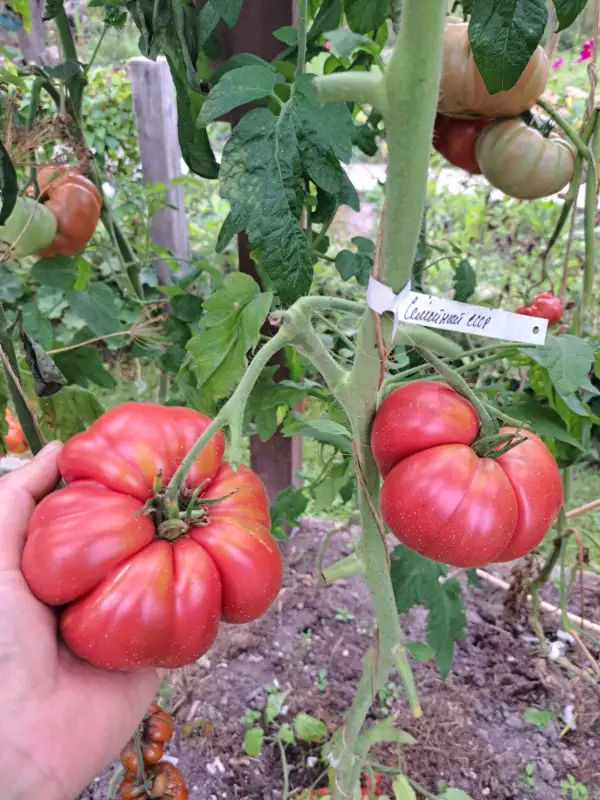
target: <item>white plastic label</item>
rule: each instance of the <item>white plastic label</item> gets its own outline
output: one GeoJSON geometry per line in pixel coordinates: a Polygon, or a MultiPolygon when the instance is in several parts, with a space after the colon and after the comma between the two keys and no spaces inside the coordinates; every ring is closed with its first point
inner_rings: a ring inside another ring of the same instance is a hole
{"type": "Polygon", "coordinates": [[[386,310],[394,313],[394,337],[399,323],[412,324],[521,343],[543,345],[545,341],[548,323],[546,319],[525,316],[506,311],[473,305],[411,291],[410,281],[397,296],[391,288],[371,277],[368,285],[367,300],[368,306],[381,316],[386,310]]]}

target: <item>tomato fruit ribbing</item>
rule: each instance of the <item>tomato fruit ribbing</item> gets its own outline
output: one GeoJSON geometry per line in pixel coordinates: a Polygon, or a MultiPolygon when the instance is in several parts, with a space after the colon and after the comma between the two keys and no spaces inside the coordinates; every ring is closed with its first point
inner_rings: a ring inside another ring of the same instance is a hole
{"type": "MultiPolygon", "coordinates": [[[[374,419],[371,436],[373,454],[384,479],[380,500],[381,515],[389,529],[404,545],[431,559],[457,567],[474,567],[497,561],[509,561],[527,554],[540,543],[557,516],[563,501],[562,485],[557,465],[548,449],[536,435],[527,431],[518,431],[526,439],[496,459],[481,457],[469,446],[476,440],[479,424],[477,414],[470,403],[447,386],[429,381],[419,381],[394,390],[384,401],[374,419]]],[[[505,428],[500,433],[511,433],[515,429],[505,428]]]]}
{"type": "Polygon", "coordinates": [[[264,614],[278,593],[282,582],[282,561],[279,548],[271,536],[268,498],[263,484],[255,473],[241,465],[236,473],[223,459],[225,438],[219,431],[200,452],[184,483],[175,517],[161,519],[163,506],[155,509],[157,475],[165,487],[188,451],[210,424],[210,419],[191,409],[130,402],[105,413],[86,431],[70,439],[60,453],[59,468],[68,486],[49,495],[38,505],[30,521],[21,569],[33,593],[48,605],[65,606],[59,621],[63,638],[73,652],[96,666],[123,671],[153,666],[178,667],[193,662],[212,646],[221,620],[231,623],[250,622],[264,614]]]}

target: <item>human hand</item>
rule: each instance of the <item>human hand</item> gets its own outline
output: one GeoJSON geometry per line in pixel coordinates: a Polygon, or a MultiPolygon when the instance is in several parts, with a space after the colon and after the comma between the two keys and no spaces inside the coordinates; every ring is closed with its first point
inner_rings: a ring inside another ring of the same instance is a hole
{"type": "Polygon", "coordinates": [[[53,442],[43,449],[32,462],[0,479],[0,774],[2,778],[2,795],[5,800],[30,800],[42,797],[46,800],[73,800],[92,778],[116,756],[142,718],[158,687],[158,673],[154,670],[122,673],[99,670],[76,657],[57,639],[57,616],[32,595],[20,571],[20,562],[28,521],[37,502],[54,488],[59,478],[57,463],[61,443],[53,442]]]}

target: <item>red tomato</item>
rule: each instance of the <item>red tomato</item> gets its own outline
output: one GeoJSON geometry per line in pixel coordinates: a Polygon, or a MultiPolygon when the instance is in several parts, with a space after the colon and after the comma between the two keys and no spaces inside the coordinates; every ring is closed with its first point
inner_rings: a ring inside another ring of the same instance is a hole
{"type": "MultiPolygon", "coordinates": [[[[520,431],[527,440],[497,459],[481,458],[468,446],[475,440],[476,430],[457,444],[432,444],[428,426],[423,424],[424,435],[420,447],[418,443],[418,429],[415,423],[409,448],[398,447],[400,456],[383,483],[380,500],[380,510],[385,523],[403,544],[429,558],[458,567],[475,567],[494,561],[510,561],[529,552],[539,544],[557,516],[563,500],[562,484],[555,461],[541,440],[530,432],[520,431]]],[[[422,411],[421,405],[402,387],[387,398],[386,402],[398,392],[404,393],[394,401],[394,423],[400,425],[402,420],[411,420],[422,411]]],[[[389,453],[392,449],[386,438],[390,436],[390,427],[374,425],[372,436],[380,446],[383,437],[389,453]]],[[[428,414],[435,415],[435,399],[429,400],[428,414]]],[[[476,411],[468,404],[474,420],[476,411]]]]}
{"type": "Polygon", "coordinates": [[[164,743],[170,741],[174,732],[174,718],[160,708],[157,710],[152,710],[150,714],[144,721],[143,738],[152,742],[164,743]]]}
{"type": "Polygon", "coordinates": [[[28,445],[18,419],[7,407],[4,415],[8,425],[8,431],[5,437],[6,447],[9,453],[22,453],[28,451],[28,445]]]}
{"type": "Polygon", "coordinates": [[[483,128],[490,124],[493,120],[485,118],[473,119],[465,119],[445,116],[437,113],[434,130],[433,146],[448,162],[472,174],[481,174],[481,170],[477,161],[475,153],[475,148],[478,137],[483,128]]]}
{"type": "Polygon", "coordinates": [[[538,317],[549,320],[549,328],[561,322],[563,310],[561,299],[548,292],[544,292],[537,295],[529,306],[522,306],[517,308],[514,312],[521,315],[538,317]]]}
{"type": "Polygon", "coordinates": [[[188,800],[188,792],[182,775],[178,768],[169,762],[161,762],[150,769],[154,777],[149,795],[150,797],[163,798],[166,800],[188,800]]]}
{"type": "Polygon", "coordinates": [[[279,548],[270,535],[268,497],[258,475],[242,465],[236,473],[222,459],[225,441],[219,432],[202,451],[189,474],[183,500],[198,486],[203,486],[199,500],[225,498],[219,504],[203,506],[207,515],[201,527],[191,527],[172,542],[157,532],[152,516],[144,512],[143,502],[151,498],[156,475],[161,471],[164,485],[170,479],[184,455],[210,423],[202,414],[181,408],[129,403],[105,414],[85,432],[72,438],[62,450],[58,465],[69,486],[51,494],[38,505],[30,521],[21,569],[34,595],[50,605],[66,605],[61,618],[61,634],[72,651],[94,665],[109,669],[129,670],[153,666],[178,667],[193,662],[210,648],[217,634],[221,617],[230,622],[247,622],[263,615],[281,588],[282,562],[279,548]]]}
{"type": "Polygon", "coordinates": [[[371,445],[374,458],[381,473],[384,478],[399,461],[421,450],[438,445],[456,443],[470,445],[476,438],[479,428],[479,420],[475,411],[468,401],[445,384],[431,381],[421,380],[400,387],[386,397],[374,418],[371,433],[371,445]]]}

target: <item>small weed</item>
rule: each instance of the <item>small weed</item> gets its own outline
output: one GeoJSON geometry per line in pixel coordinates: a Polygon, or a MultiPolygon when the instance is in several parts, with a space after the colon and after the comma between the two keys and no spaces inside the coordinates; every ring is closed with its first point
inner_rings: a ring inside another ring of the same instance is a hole
{"type": "Polygon", "coordinates": [[[386,716],[389,715],[391,709],[395,701],[402,695],[402,688],[393,682],[387,682],[383,688],[379,691],[377,696],[379,703],[379,709],[382,714],[386,716]]]}
{"type": "Polygon", "coordinates": [[[313,632],[311,628],[309,628],[301,633],[300,642],[301,647],[306,647],[311,643],[312,639],[313,632]]]}
{"type": "Polygon", "coordinates": [[[317,686],[320,692],[325,692],[328,685],[328,673],[327,669],[323,668],[324,669],[320,669],[317,675],[317,686]]]}
{"type": "Polygon", "coordinates": [[[561,797],[568,798],[571,800],[588,800],[589,796],[588,789],[584,784],[577,782],[573,776],[569,774],[566,780],[561,780],[561,797]]]}
{"type": "Polygon", "coordinates": [[[521,780],[524,786],[528,788],[533,789],[536,783],[534,769],[532,764],[528,763],[525,766],[521,780]]]}
{"type": "Polygon", "coordinates": [[[539,731],[551,724],[556,715],[556,712],[548,711],[543,711],[533,708],[527,708],[524,712],[524,717],[526,721],[534,725],[539,731]]]}
{"type": "Polygon", "coordinates": [[[352,622],[355,618],[353,614],[346,608],[342,607],[337,609],[335,617],[336,620],[342,622],[352,622]]]}

